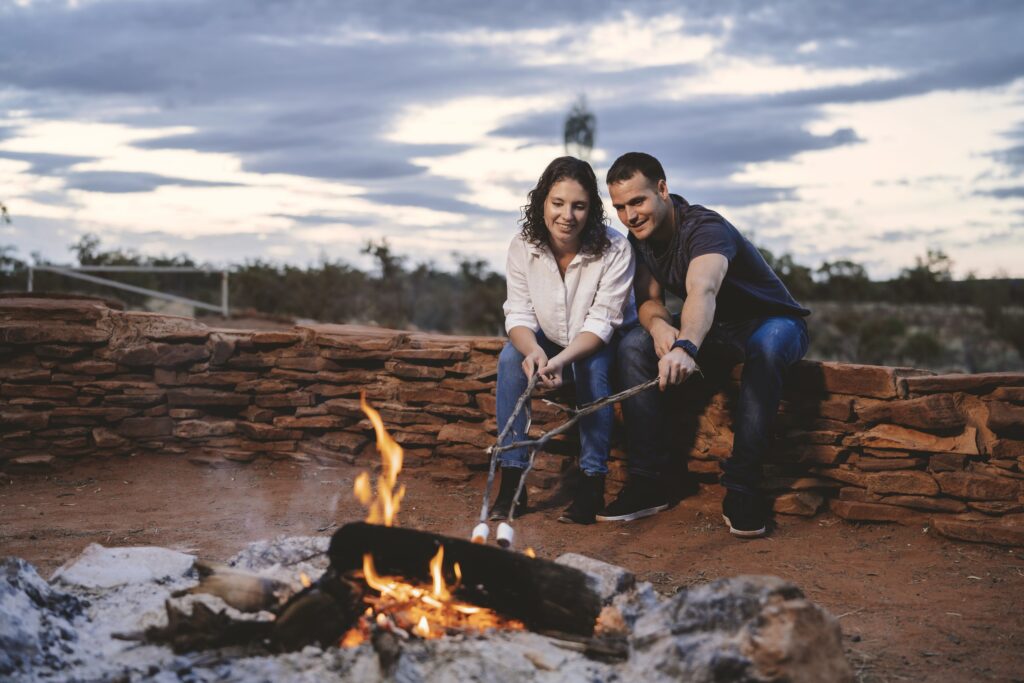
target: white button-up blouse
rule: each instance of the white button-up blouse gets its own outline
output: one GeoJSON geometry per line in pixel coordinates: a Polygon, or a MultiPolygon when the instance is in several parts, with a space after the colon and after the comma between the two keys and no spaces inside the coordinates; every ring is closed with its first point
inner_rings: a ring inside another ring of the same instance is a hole
{"type": "Polygon", "coordinates": [[[632,303],[632,284],[635,266],[633,251],[628,240],[620,233],[606,226],[611,245],[602,256],[578,253],[567,267],[563,281],[552,251],[547,246],[539,247],[530,243],[519,232],[510,243],[506,267],[507,299],[503,305],[506,332],[517,326],[527,327],[535,332],[540,331],[552,342],[564,348],[583,331],[591,332],[607,343],[627,316],[635,318],[632,303]]]}

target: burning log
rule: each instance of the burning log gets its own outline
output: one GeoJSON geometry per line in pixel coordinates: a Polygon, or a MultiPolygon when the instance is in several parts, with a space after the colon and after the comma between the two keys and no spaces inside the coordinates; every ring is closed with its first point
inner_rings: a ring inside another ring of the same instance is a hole
{"type": "Polygon", "coordinates": [[[504,616],[522,621],[527,627],[537,631],[557,631],[585,636],[591,636],[602,607],[600,598],[589,586],[586,574],[576,569],[493,547],[422,531],[357,522],[345,525],[333,535],[328,552],[332,570],[338,574],[362,569],[365,554],[372,555],[376,568],[381,573],[430,582],[429,560],[443,546],[445,561],[461,565],[462,577],[456,595],[465,601],[492,609],[504,616]]]}
{"type": "Polygon", "coordinates": [[[318,582],[297,594],[283,607],[270,635],[271,644],[276,651],[294,651],[312,643],[318,643],[322,646],[335,645],[346,631],[355,623],[362,611],[362,598],[364,590],[357,584],[329,570],[318,582]]]}

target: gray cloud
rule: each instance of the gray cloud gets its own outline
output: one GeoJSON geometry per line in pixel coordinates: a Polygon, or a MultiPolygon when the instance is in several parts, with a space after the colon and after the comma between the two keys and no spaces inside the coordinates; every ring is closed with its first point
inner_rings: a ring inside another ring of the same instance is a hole
{"type": "Polygon", "coordinates": [[[75,164],[94,161],[95,157],[40,153],[32,153],[0,151],[0,159],[7,159],[26,162],[30,164],[30,172],[37,175],[47,175],[62,172],[75,164]]]}
{"type": "Polygon", "coordinates": [[[1001,199],[1014,198],[1024,198],[1024,186],[998,188],[991,190],[979,191],[974,194],[985,196],[989,196],[1001,199]]]}
{"type": "Polygon", "coordinates": [[[103,171],[70,172],[66,177],[67,188],[102,193],[123,193],[146,192],[165,185],[185,187],[217,187],[240,186],[236,183],[212,182],[169,177],[150,173],[103,171]]]}

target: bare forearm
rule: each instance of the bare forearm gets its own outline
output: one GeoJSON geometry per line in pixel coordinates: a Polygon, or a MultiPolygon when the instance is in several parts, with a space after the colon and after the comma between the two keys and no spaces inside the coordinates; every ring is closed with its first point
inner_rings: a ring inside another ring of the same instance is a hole
{"type": "Polygon", "coordinates": [[[604,346],[604,342],[596,335],[590,332],[581,332],[571,341],[569,345],[555,356],[552,361],[558,360],[561,365],[565,366],[579,359],[587,357],[598,351],[604,346]]]}
{"type": "Polygon", "coordinates": [[[516,326],[508,331],[509,338],[515,349],[525,356],[531,355],[529,354],[539,347],[537,340],[536,333],[530,328],[522,326],[516,326]]]}
{"type": "Polygon", "coordinates": [[[699,347],[708,333],[713,323],[716,307],[716,297],[714,292],[708,291],[702,291],[687,296],[682,309],[679,338],[689,340],[699,347]]]}
{"type": "Polygon", "coordinates": [[[663,323],[674,328],[671,315],[668,310],[662,302],[654,299],[649,299],[641,304],[638,310],[638,320],[643,327],[650,332],[652,332],[663,323]]]}

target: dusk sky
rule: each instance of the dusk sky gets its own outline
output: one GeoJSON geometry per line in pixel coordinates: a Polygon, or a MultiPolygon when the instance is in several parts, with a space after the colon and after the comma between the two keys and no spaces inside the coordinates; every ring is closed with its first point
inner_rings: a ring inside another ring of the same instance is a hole
{"type": "MultiPolygon", "coordinates": [[[[500,2],[153,0],[0,0],[0,195],[14,221],[0,227],[0,244],[69,264],[68,246],[89,231],[109,246],[156,254],[184,253],[218,266],[255,257],[306,266],[322,257],[368,266],[359,252],[367,240],[386,238],[402,256],[448,268],[452,252],[485,259],[500,272],[527,193],[549,160],[563,154],[562,125],[573,102],[584,94],[598,124],[592,159],[600,179],[616,156],[631,149],[650,152],[664,161],[671,190],[720,212],[757,243],[811,266],[845,257],[863,263],[875,278],[894,276],[931,246],[951,255],[957,275],[1024,277],[1024,1],[933,0],[834,2],[807,0],[648,2],[500,2]]],[[[608,205],[610,224],[623,230],[608,205]]]]}

